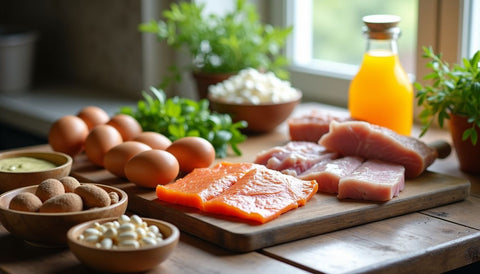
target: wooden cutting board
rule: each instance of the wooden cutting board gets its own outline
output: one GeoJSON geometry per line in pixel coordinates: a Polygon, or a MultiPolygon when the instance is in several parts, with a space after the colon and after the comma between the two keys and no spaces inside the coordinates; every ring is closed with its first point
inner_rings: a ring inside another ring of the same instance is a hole
{"type": "MultiPolygon", "coordinates": [[[[286,242],[300,239],[366,223],[459,201],[465,199],[469,194],[470,184],[468,180],[426,171],[420,177],[406,182],[405,190],[401,192],[399,196],[385,203],[380,203],[346,200],[339,200],[333,195],[318,193],[303,207],[287,212],[271,222],[260,225],[232,217],[203,213],[195,209],[168,204],[158,200],[154,190],[137,187],[126,180],[115,177],[107,171],[94,166],[88,161],[84,155],[80,155],[75,158],[72,175],[84,181],[88,181],[115,186],[121,188],[129,194],[128,209],[143,216],[160,219],[173,223],[182,231],[196,236],[233,251],[246,252],[286,242]]],[[[222,160],[234,162],[252,162],[258,152],[276,145],[283,145],[289,139],[281,130],[267,135],[251,136],[240,146],[243,156],[231,156],[222,160]]]]}

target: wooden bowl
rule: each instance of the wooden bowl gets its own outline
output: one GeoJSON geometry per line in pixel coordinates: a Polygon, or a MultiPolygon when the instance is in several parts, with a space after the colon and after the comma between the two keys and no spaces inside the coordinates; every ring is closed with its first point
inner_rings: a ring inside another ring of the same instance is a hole
{"type": "Polygon", "coordinates": [[[8,152],[0,153],[0,159],[3,159],[17,157],[30,157],[45,160],[54,163],[56,167],[48,170],[27,172],[18,172],[0,171],[0,193],[26,186],[37,185],[44,180],[50,178],[60,178],[69,175],[72,165],[72,158],[66,154],[58,152],[48,152],[26,151],[18,152],[20,151],[14,151],[12,152],[8,152]]]}
{"type": "Polygon", "coordinates": [[[158,220],[146,218],[141,219],[151,225],[156,225],[164,236],[164,241],[158,245],[138,248],[120,248],[113,249],[99,248],[78,239],[85,229],[92,226],[94,222],[102,223],[115,220],[118,218],[106,218],[108,219],[95,220],[80,224],[73,227],[68,231],[68,244],[71,251],[82,263],[95,270],[103,272],[142,272],[152,269],[169,257],[175,248],[178,242],[180,233],[178,229],[172,224],[158,220]]]}
{"type": "Polygon", "coordinates": [[[29,186],[13,190],[0,195],[0,221],[7,230],[15,236],[37,246],[64,246],[68,243],[66,235],[68,230],[75,225],[91,220],[110,217],[117,217],[122,215],[126,212],[128,198],[127,194],[122,190],[111,186],[95,184],[109,192],[115,191],[119,196],[119,202],[109,206],[90,209],[77,212],[57,213],[43,213],[12,210],[8,208],[11,199],[21,192],[28,192],[35,193],[37,186],[29,186]]]}
{"type": "Polygon", "coordinates": [[[269,132],[273,130],[288,118],[296,106],[300,102],[303,94],[299,91],[297,97],[291,101],[279,103],[268,103],[260,104],[244,103],[240,104],[222,101],[223,100],[216,99],[210,96],[208,98],[210,102],[212,110],[213,110],[219,113],[225,113],[230,114],[234,122],[243,120],[247,122],[248,124],[246,131],[253,133],[262,133],[269,132]]]}

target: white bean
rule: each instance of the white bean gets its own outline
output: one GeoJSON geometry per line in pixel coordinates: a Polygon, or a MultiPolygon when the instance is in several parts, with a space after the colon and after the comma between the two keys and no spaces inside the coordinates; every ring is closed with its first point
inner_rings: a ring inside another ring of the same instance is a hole
{"type": "Polygon", "coordinates": [[[113,244],[113,240],[110,238],[104,238],[100,243],[100,247],[109,249],[112,248],[113,244]]]}
{"type": "Polygon", "coordinates": [[[138,235],[137,234],[136,232],[132,231],[128,231],[117,234],[117,238],[118,242],[121,242],[131,240],[136,240],[138,235]]]}
{"type": "Polygon", "coordinates": [[[118,246],[121,247],[127,247],[136,248],[140,247],[140,243],[139,245],[138,241],[134,240],[127,240],[129,241],[124,241],[119,243],[118,246]]]}

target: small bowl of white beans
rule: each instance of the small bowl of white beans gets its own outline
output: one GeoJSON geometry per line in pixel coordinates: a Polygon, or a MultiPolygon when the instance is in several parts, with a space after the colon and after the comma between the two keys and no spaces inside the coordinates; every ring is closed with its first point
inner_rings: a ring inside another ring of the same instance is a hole
{"type": "Polygon", "coordinates": [[[296,106],[301,101],[302,93],[298,90],[292,87],[289,82],[278,78],[271,72],[264,73],[250,68],[241,71],[237,74],[224,81],[209,87],[209,92],[207,97],[213,110],[219,113],[226,113],[231,115],[234,121],[246,121],[248,124],[246,131],[254,133],[260,133],[272,131],[276,128],[288,118],[296,106]]]}
{"type": "Polygon", "coordinates": [[[89,221],[72,227],[67,233],[68,245],[73,254],[85,265],[94,270],[104,272],[143,272],[154,268],[169,257],[177,245],[180,234],[179,230],[173,225],[167,222],[159,220],[147,218],[142,218],[136,215],[129,216],[123,215],[116,218],[108,218],[89,221]]]}

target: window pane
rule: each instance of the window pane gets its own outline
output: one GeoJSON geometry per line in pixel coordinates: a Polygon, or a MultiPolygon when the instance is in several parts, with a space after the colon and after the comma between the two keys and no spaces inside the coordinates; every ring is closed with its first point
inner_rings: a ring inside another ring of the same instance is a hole
{"type": "MultiPolygon", "coordinates": [[[[403,66],[407,72],[413,73],[415,64],[417,26],[418,0],[396,0],[392,1],[378,0],[312,0],[312,20],[313,28],[312,45],[311,52],[313,59],[357,65],[361,63],[366,44],[366,40],[362,33],[363,22],[361,17],[372,14],[394,14],[400,16],[402,20],[399,25],[402,33],[398,41],[400,59],[403,66]]],[[[302,50],[300,47],[295,50],[302,50]]]]}
{"type": "Polygon", "coordinates": [[[466,16],[468,25],[465,27],[469,30],[467,36],[467,41],[465,41],[467,49],[466,56],[462,56],[470,59],[480,48],[480,17],[477,15],[480,14],[480,1],[469,0],[467,6],[466,6],[468,14],[466,16]]]}

